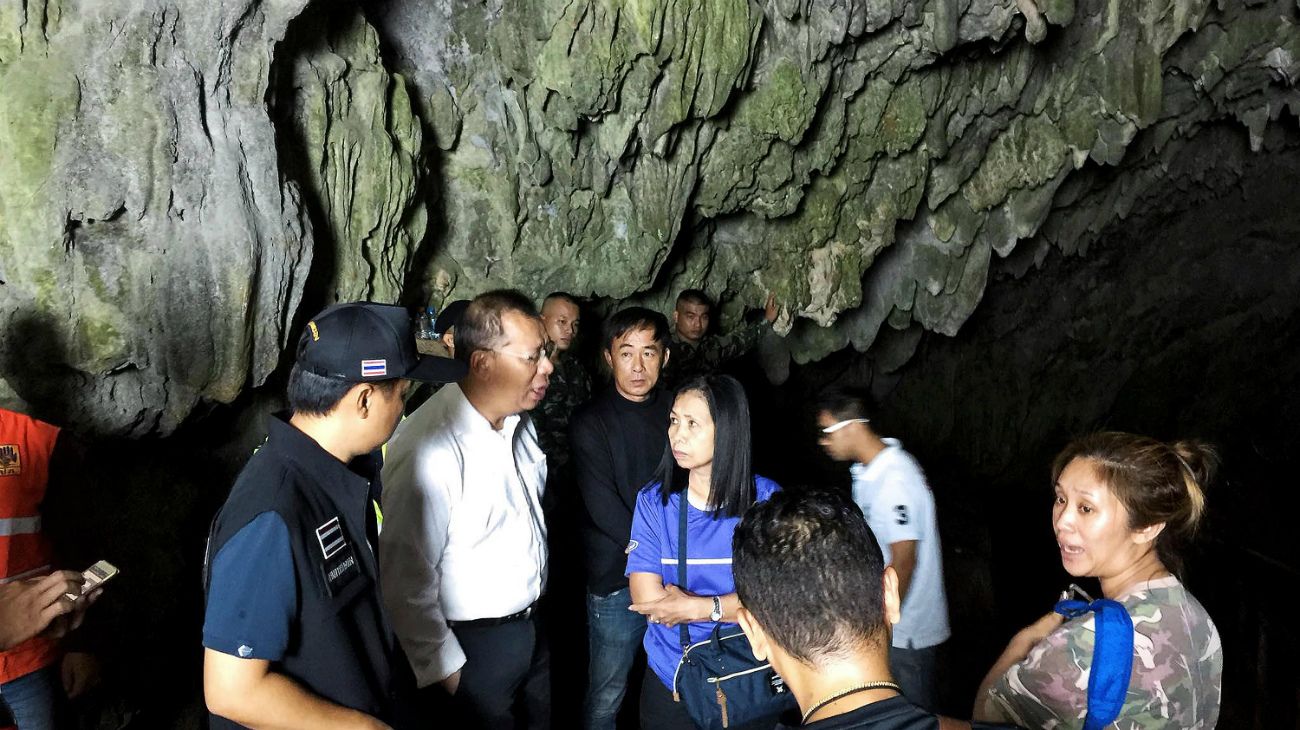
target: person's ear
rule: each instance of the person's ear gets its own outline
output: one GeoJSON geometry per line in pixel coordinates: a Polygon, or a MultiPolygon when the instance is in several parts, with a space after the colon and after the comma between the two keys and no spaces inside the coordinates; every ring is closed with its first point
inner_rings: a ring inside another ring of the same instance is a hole
{"type": "Polygon", "coordinates": [[[612,353],[607,349],[602,350],[604,360],[609,368],[612,370],[612,360],[613,362],[612,353]]]}
{"type": "Polygon", "coordinates": [[[374,396],[374,386],[368,383],[359,383],[350,390],[344,401],[350,406],[357,417],[364,419],[368,417],[370,405],[374,396]]]}
{"type": "Polygon", "coordinates": [[[885,618],[891,626],[898,623],[901,619],[901,600],[899,594],[899,583],[898,574],[892,566],[886,566],[882,577],[883,599],[885,618]]]}
{"type": "Polygon", "coordinates": [[[487,350],[477,350],[470,355],[469,362],[470,369],[481,375],[485,374],[490,370],[492,353],[487,350]]]}
{"type": "Polygon", "coordinates": [[[1163,530],[1166,526],[1166,522],[1160,522],[1133,531],[1134,539],[1137,544],[1145,544],[1153,542],[1163,530]]]}
{"type": "Polygon", "coordinates": [[[664,348],[662,352],[662,356],[660,366],[661,369],[667,365],[671,354],[671,348],[664,348]]]}
{"type": "Polygon", "coordinates": [[[769,661],[771,655],[769,641],[761,626],[747,609],[742,606],[737,609],[737,621],[751,644],[752,653],[759,662],[769,661]]]}
{"type": "Polygon", "coordinates": [[[672,314],[673,318],[673,323],[675,329],[678,326],[679,318],[679,312],[675,307],[672,314]]]}

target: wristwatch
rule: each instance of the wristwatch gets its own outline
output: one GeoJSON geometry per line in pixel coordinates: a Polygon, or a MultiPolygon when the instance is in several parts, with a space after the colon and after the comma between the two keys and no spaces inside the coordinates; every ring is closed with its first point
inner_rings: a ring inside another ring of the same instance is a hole
{"type": "Polygon", "coordinates": [[[723,617],[722,607],[720,598],[717,596],[712,596],[713,608],[709,616],[710,621],[720,622],[723,617]]]}

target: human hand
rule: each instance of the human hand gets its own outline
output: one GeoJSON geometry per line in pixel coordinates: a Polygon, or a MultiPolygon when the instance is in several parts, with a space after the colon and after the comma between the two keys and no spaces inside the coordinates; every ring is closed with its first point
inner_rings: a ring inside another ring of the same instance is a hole
{"type": "Polygon", "coordinates": [[[776,298],[774,293],[769,293],[765,306],[764,318],[769,324],[775,322],[779,313],[779,309],[776,302],[776,298]]]}
{"type": "Polygon", "coordinates": [[[0,649],[8,649],[42,632],[58,618],[74,611],[77,603],[66,597],[67,593],[78,594],[82,583],[82,575],[71,571],[57,571],[48,575],[16,581],[0,586],[0,649]]]}
{"type": "Polygon", "coordinates": [[[458,689],[461,676],[461,670],[458,670],[439,682],[439,683],[448,694],[454,696],[458,689]]]}
{"type": "MultiPolygon", "coordinates": [[[[53,619],[42,635],[54,639],[59,639],[77,629],[84,620],[86,612],[90,605],[97,601],[102,593],[102,588],[96,588],[74,600],[69,599],[72,605],[70,611],[53,619]]],[[[78,573],[78,586],[72,593],[79,593],[82,578],[78,573]]]]}
{"type": "Polygon", "coordinates": [[[683,623],[707,619],[712,609],[712,603],[710,599],[693,595],[674,585],[667,585],[663,596],[655,601],[633,604],[628,609],[645,615],[651,623],[661,623],[670,627],[683,623]]]}
{"type": "Polygon", "coordinates": [[[99,659],[92,654],[80,652],[69,652],[64,656],[61,666],[61,673],[62,683],[66,694],[69,699],[74,699],[99,685],[101,677],[99,659]]]}

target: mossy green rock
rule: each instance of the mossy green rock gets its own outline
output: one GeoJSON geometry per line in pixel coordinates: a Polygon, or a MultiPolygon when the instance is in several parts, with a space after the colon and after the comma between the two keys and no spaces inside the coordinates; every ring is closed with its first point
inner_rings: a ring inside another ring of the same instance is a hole
{"type": "MultiPolygon", "coordinates": [[[[766,359],[775,375],[846,346],[868,350],[882,331],[955,333],[975,309],[999,256],[1024,275],[1054,249],[1077,254],[1160,183],[1161,162],[1218,120],[1234,120],[1248,149],[1265,150],[1271,130],[1294,119],[1300,20],[1294,0],[1227,3],[1208,0],[975,0],[952,4],[936,0],[576,0],[572,2],[451,0],[203,5],[34,1],[0,8],[0,314],[10,332],[40,333],[39,349],[4,341],[3,391],[32,402],[52,400],[72,419],[102,430],[138,434],[169,431],[202,401],[230,401],[283,365],[296,323],[330,301],[357,298],[436,304],[505,285],[539,296],[551,290],[666,307],[681,287],[698,286],[718,298],[725,328],[774,292],[783,308],[766,359]],[[56,377],[29,377],[38,362],[59,365],[56,377]]],[[[905,356],[914,333],[890,345],[891,363],[905,356]]]]}

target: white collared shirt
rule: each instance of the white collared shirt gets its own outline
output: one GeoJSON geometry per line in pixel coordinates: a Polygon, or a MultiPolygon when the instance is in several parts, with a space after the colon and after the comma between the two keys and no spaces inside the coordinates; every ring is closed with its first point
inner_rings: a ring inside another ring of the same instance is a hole
{"type": "Polygon", "coordinates": [[[466,657],[446,622],[493,618],[517,613],[534,603],[544,590],[547,566],[546,530],[541,510],[541,497],[546,477],[546,461],[530,419],[517,415],[509,417],[499,432],[469,403],[458,385],[449,383],[402,422],[389,444],[382,474],[384,523],[378,542],[382,596],[391,621],[421,687],[438,682],[461,668],[466,657]]]}

